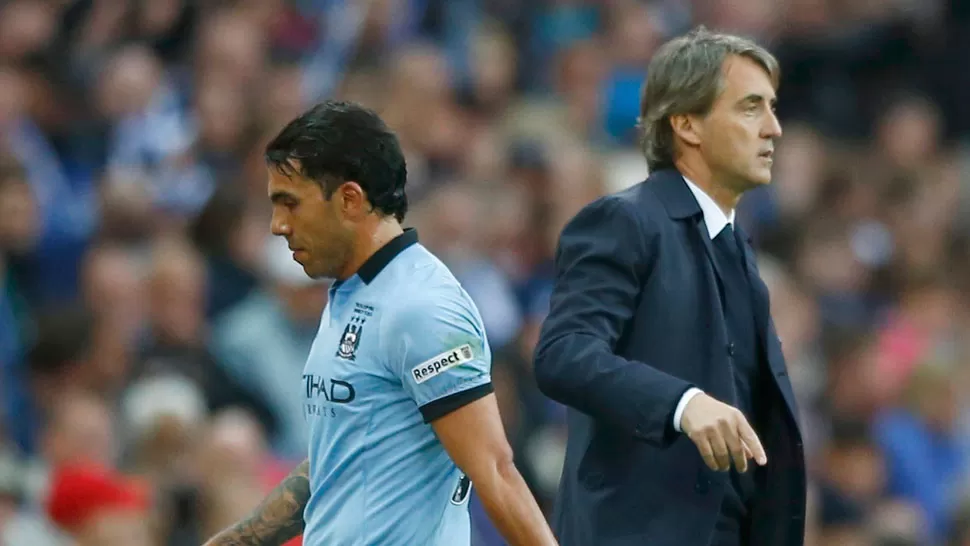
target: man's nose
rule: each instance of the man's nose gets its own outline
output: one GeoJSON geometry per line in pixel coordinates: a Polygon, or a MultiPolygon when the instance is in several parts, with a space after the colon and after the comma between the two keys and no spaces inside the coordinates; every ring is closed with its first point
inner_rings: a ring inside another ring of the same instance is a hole
{"type": "Polygon", "coordinates": [[[782,136],[782,128],[779,120],[777,116],[774,112],[770,112],[767,120],[763,129],[763,136],[766,138],[778,138],[782,136]]]}
{"type": "Polygon", "coordinates": [[[273,235],[280,236],[288,236],[292,232],[291,228],[285,220],[274,217],[271,221],[271,231],[273,235]]]}

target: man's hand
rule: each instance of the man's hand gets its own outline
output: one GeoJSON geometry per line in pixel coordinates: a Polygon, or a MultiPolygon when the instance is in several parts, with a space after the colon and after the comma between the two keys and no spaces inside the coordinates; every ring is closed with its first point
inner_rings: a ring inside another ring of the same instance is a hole
{"type": "Polygon", "coordinates": [[[748,467],[748,459],[753,459],[761,466],[767,464],[767,457],[760,441],[741,411],[717,400],[706,394],[702,393],[697,395],[687,403],[680,421],[681,430],[694,442],[707,465],[714,471],[729,471],[733,460],[735,468],[740,472],[746,472],[748,467]]]}
{"type": "Polygon", "coordinates": [[[209,540],[203,546],[279,546],[302,533],[305,525],[303,511],[310,497],[309,474],[309,461],[305,460],[292,471],[266,498],[248,517],[209,540]]]}
{"type": "Polygon", "coordinates": [[[502,423],[494,394],[489,394],[432,422],[432,427],[454,462],[471,480],[478,493],[484,508],[507,542],[513,546],[555,546],[557,542],[531,492],[513,463],[512,454],[502,423]]]}

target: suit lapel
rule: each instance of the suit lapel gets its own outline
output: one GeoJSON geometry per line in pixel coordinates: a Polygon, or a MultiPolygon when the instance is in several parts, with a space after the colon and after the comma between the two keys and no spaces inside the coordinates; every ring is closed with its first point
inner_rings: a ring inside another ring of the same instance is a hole
{"type": "Polygon", "coordinates": [[[649,183],[644,185],[645,190],[654,192],[667,211],[669,216],[675,220],[685,220],[692,224],[691,229],[695,230],[694,235],[699,238],[702,243],[705,253],[715,273],[718,290],[723,303],[723,274],[714,257],[713,245],[703,218],[702,210],[679,172],[673,169],[665,169],[656,172],[649,178],[649,183]]]}

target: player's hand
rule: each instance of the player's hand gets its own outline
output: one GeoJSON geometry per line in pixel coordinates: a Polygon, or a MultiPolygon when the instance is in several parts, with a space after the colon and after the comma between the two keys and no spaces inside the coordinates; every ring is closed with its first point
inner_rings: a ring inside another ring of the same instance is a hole
{"type": "Polygon", "coordinates": [[[717,400],[706,394],[701,393],[693,397],[685,408],[681,418],[681,430],[694,442],[706,464],[714,471],[728,471],[732,463],[739,472],[746,472],[748,467],[748,459],[753,459],[762,466],[768,462],[763,446],[741,411],[717,400]]]}

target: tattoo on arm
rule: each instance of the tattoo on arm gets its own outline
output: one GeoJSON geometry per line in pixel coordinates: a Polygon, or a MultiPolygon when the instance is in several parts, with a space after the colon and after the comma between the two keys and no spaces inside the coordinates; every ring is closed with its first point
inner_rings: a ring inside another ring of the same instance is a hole
{"type": "Polygon", "coordinates": [[[305,525],[303,511],[310,497],[309,474],[309,463],[306,459],[284,479],[248,517],[220,533],[203,546],[279,546],[302,533],[305,525]]]}

